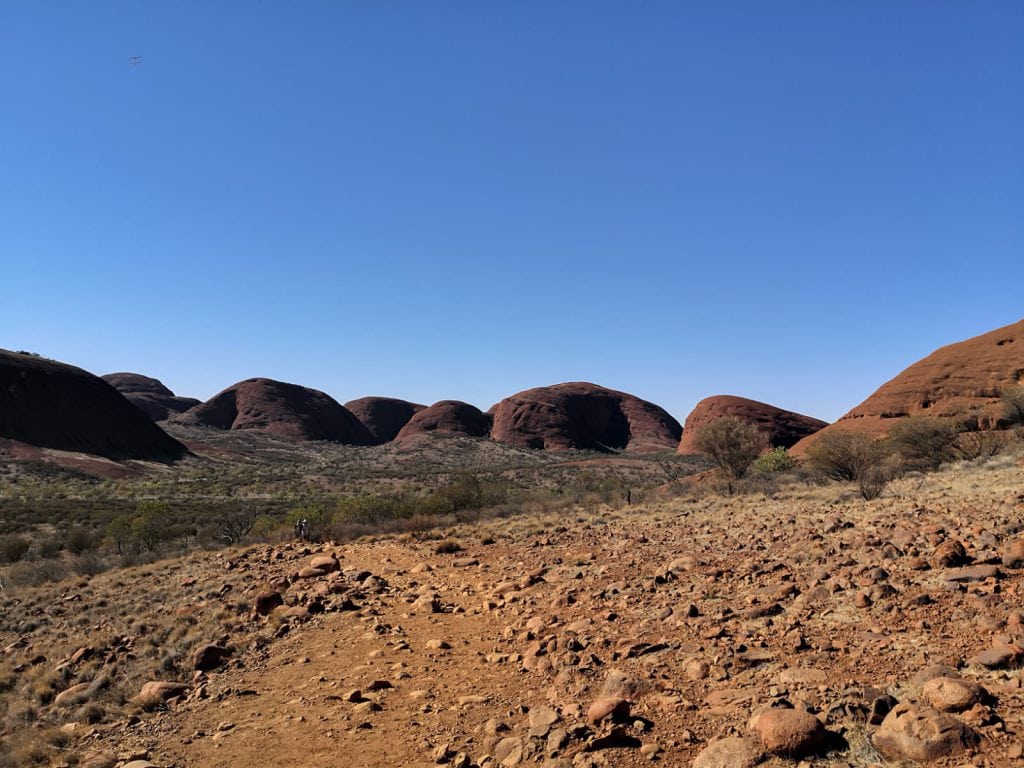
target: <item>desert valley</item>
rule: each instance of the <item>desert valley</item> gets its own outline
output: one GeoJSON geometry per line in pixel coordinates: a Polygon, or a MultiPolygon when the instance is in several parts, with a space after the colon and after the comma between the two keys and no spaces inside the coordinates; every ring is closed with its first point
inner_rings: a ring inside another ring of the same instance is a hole
{"type": "Polygon", "coordinates": [[[1024,759],[1024,325],[1023,321],[942,348],[905,369],[833,424],[731,394],[706,398],[681,423],[664,409],[637,396],[582,382],[537,387],[508,396],[485,411],[456,399],[421,405],[384,394],[340,403],[327,393],[264,378],[241,380],[204,402],[171,392],[157,380],[135,372],[98,376],[27,352],[0,353],[0,765],[117,768],[275,765],[553,767],[668,765],[701,768],[902,764],[1011,766],[1024,759]]]}

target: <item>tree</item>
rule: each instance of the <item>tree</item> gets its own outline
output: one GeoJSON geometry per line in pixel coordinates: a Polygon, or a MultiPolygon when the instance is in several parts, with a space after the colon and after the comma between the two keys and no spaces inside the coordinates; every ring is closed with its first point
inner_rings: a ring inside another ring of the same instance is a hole
{"type": "Polygon", "coordinates": [[[740,479],[745,476],[750,466],[758,457],[767,444],[767,440],[754,424],[732,417],[722,417],[700,428],[697,433],[695,442],[698,450],[707,455],[729,478],[740,479]]]}
{"type": "Polygon", "coordinates": [[[218,538],[227,545],[238,543],[251,532],[256,521],[257,515],[255,508],[247,506],[241,506],[228,510],[221,519],[218,526],[218,538]]]}

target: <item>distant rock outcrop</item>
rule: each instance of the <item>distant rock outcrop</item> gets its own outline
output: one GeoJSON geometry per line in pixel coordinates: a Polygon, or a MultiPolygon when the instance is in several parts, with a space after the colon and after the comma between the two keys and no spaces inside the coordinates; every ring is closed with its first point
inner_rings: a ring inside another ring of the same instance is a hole
{"type": "Polygon", "coordinates": [[[226,430],[254,430],[293,440],[319,440],[358,445],[369,445],[374,441],[369,432],[355,416],[331,397],[317,390],[264,378],[252,378],[235,384],[219,393],[209,400],[174,418],[178,423],[213,427],[226,430]]]}
{"type": "Polygon", "coordinates": [[[436,403],[416,413],[399,432],[395,439],[399,443],[407,442],[423,434],[432,433],[478,437],[486,437],[490,431],[491,417],[474,406],[461,401],[445,400],[436,403]]]}
{"type": "Polygon", "coordinates": [[[998,426],[1003,406],[1000,398],[1004,389],[1024,384],[1024,320],[939,349],[907,368],[830,426],[796,446],[798,452],[804,450],[818,436],[833,430],[854,430],[880,436],[886,434],[899,419],[914,416],[928,416],[973,419],[981,429],[998,426]]]}
{"type": "Polygon", "coordinates": [[[127,400],[112,386],[97,376],[75,367],[31,355],[0,350],[0,437],[39,447],[92,454],[116,460],[141,459],[166,462],[178,459],[186,453],[185,447],[169,436],[127,400]]]}
{"type": "Polygon", "coordinates": [[[789,448],[805,437],[827,426],[827,422],[815,418],[779,408],[769,404],[731,395],[716,395],[700,401],[686,419],[678,449],[678,454],[687,455],[700,453],[696,445],[696,436],[701,428],[723,417],[732,417],[754,424],[766,437],[770,446],[789,448]]]}
{"type": "Polygon", "coordinates": [[[394,398],[372,396],[346,402],[344,407],[354,414],[369,431],[375,444],[382,444],[394,440],[400,431],[416,413],[424,410],[426,406],[394,398]]]}
{"type": "Polygon", "coordinates": [[[554,450],[580,449],[602,451],[628,450],[635,451],[655,451],[677,448],[682,429],[677,421],[661,407],[628,394],[585,382],[571,382],[526,390],[504,399],[489,410],[495,420],[491,433],[493,439],[519,447],[554,450]]]}
{"type": "Polygon", "coordinates": [[[113,386],[154,421],[163,421],[175,413],[181,413],[199,404],[201,400],[185,397],[178,397],[160,381],[154,378],[134,373],[123,372],[104,375],[101,378],[113,386]]]}

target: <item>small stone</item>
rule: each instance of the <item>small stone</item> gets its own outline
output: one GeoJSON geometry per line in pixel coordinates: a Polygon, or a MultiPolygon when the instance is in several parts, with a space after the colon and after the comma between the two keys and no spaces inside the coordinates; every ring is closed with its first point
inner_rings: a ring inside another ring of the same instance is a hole
{"type": "Polygon", "coordinates": [[[607,718],[623,718],[628,716],[630,711],[630,703],[621,697],[603,697],[594,701],[588,709],[587,716],[587,722],[592,725],[596,725],[607,718]]]}
{"type": "Polygon", "coordinates": [[[546,737],[552,726],[560,720],[559,714],[554,710],[549,707],[541,707],[531,710],[529,718],[529,736],[532,738],[541,738],[546,737]]]}
{"type": "Polygon", "coordinates": [[[753,739],[742,737],[729,737],[710,742],[697,756],[694,760],[692,768],[752,768],[760,762],[763,751],[753,739]]]}
{"type": "Polygon", "coordinates": [[[507,768],[518,765],[523,760],[523,744],[520,738],[512,737],[508,737],[501,740],[496,746],[494,752],[494,757],[498,764],[507,768]]]}
{"type": "Polygon", "coordinates": [[[193,654],[192,659],[194,669],[201,671],[210,671],[220,667],[231,654],[230,649],[214,644],[206,644],[196,649],[193,654]]]}

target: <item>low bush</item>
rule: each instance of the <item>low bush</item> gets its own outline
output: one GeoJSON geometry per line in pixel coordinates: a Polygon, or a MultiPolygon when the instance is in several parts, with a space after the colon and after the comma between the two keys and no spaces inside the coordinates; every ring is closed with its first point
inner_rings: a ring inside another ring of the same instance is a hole
{"type": "Polygon", "coordinates": [[[871,468],[879,466],[889,452],[885,441],[877,439],[865,433],[837,429],[826,431],[817,436],[807,450],[807,456],[810,466],[827,478],[842,481],[859,481],[871,468]]]}
{"type": "Polygon", "coordinates": [[[903,458],[904,465],[909,469],[927,471],[936,469],[942,464],[955,458],[957,438],[960,431],[956,423],[949,419],[930,417],[912,417],[896,422],[888,434],[891,448],[903,458]]]}
{"type": "Polygon", "coordinates": [[[776,447],[758,457],[750,466],[749,473],[754,477],[765,477],[795,469],[798,463],[796,459],[789,455],[786,449],[782,447],[776,447]]]}
{"type": "Polygon", "coordinates": [[[1003,417],[1006,423],[1011,426],[1024,424],[1024,386],[1020,385],[1003,390],[1001,397],[1003,409],[1003,417]]]}

